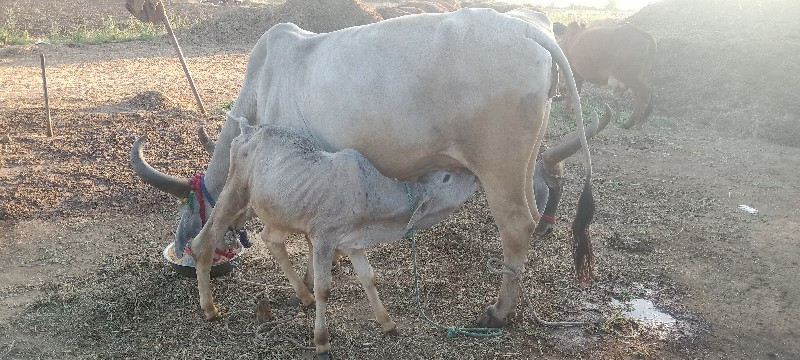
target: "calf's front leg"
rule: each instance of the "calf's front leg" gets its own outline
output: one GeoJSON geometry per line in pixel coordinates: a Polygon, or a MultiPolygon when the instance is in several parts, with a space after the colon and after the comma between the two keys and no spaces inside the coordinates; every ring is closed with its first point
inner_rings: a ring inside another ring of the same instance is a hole
{"type": "Polygon", "coordinates": [[[212,264],[215,245],[208,231],[209,227],[207,225],[192,241],[192,247],[196,262],[195,269],[198,286],[200,304],[207,320],[212,320],[220,317],[220,312],[214,303],[210,287],[210,273],[212,264]]]}

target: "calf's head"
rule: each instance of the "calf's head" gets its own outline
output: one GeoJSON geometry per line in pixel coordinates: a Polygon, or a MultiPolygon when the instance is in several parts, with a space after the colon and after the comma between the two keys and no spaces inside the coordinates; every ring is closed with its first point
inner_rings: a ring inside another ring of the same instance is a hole
{"type": "Polygon", "coordinates": [[[414,209],[406,230],[414,229],[416,230],[429,228],[440,222],[464,203],[475,191],[479,183],[477,178],[470,170],[463,169],[458,172],[439,170],[429,172],[421,176],[416,184],[412,198],[414,209]]]}

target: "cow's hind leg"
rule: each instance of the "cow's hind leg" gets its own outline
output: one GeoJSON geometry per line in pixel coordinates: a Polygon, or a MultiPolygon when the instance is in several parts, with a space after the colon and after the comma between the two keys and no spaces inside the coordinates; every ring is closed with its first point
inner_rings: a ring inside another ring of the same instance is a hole
{"type": "Polygon", "coordinates": [[[375,284],[375,278],[373,270],[363,249],[359,249],[348,254],[354,269],[366,293],[368,299],[376,317],[376,319],[381,325],[383,332],[391,334],[397,334],[396,324],[391,318],[388,312],[385,308],[380,299],[375,284]]]}
{"type": "Polygon", "coordinates": [[[503,253],[503,260],[506,266],[505,270],[512,272],[503,274],[502,282],[496,303],[488,307],[484,315],[479,321],[479,325],[485,327],[500,327],[506,324],[508,315],[514,312],[519,300],[519,276],[524,270],[524,266],[530,241],[536,224],[526,201],[524,162],[515,168],[507,168],[502,170],[514,170],[514,172],[507,171],[503,174],[508,177],[491,175],[504,173],[498,172],[490,175],[490,177],[481,178],[486,194],[489,205],[499,230],[503,253]]]}
{"type": "Polygon", "coordinates": [[[331,238],[318,238],[319,241],[314,241],[313,256],[314,260],[314,296],[316,303],[316,308],[314,334],[314,340],[317,359],[331,359],[330,350],[330,336],[327,329],[326,318],[326,312],[327,302],[331,289],[332,278],[331,280],[332,261],[334,252],[331,238]]]}
{"type": "Polygon", "coordinates": [[[652,110],[652,88],[641,79],[637,79],[630,84],[632,92],[634,104],[633,113],[629,121],[622,125],[622,128],[627,129],[632,127],[641,128],[652,110]]]}
{"type": "Polygon", "coordinates": [[[314,298],[310,291],[293,267],[286,248],[286,240],[290,234],[283,231],[270,230],[268,225],[262,234],[262,238],[267,245],[273,257],[278,263],[281,268],[288,279],[290,284],[294,290],[297,297],[304,306],[309,306],[314,303],[314,298]]]}

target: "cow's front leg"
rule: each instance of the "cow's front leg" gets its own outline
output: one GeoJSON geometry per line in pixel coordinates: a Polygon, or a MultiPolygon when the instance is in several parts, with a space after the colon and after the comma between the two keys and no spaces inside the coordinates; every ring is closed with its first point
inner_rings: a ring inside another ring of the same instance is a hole
{"type": "Polygon", "coordinates": [[[329,237],[317,237],[311,239],[314,243],[313,253],[314,263],[314,296],[316,303],[316,308],[314,334],[314,340],[317,359],[331,359],[330,348],[330,336],[327,328],[326,319],[326,312],[327,300],[330,294],[332,281],[331,276],[333,254],[334,254],[333,244],[329,237]]]}
{"type": "Polygon", "coordinates": [[[375,284],[375,276],[364,250],[360,248],[348,254],[354,269],[364,289],[377,320],[381,326],[384,333],[397,334],[397,328],[396,324],[391,318],[388,312],[385,308],[380,299],[375,284]]]}

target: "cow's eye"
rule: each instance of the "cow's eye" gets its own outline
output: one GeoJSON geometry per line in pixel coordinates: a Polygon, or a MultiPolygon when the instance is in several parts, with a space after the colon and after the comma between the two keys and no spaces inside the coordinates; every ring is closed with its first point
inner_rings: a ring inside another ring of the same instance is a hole
{"type": "Polygon", "coordinates": [[[445,176],[443,178],[442,183],[446,183],[449,182],[450,178],[450,174],[445,174],[445,176]]]}

